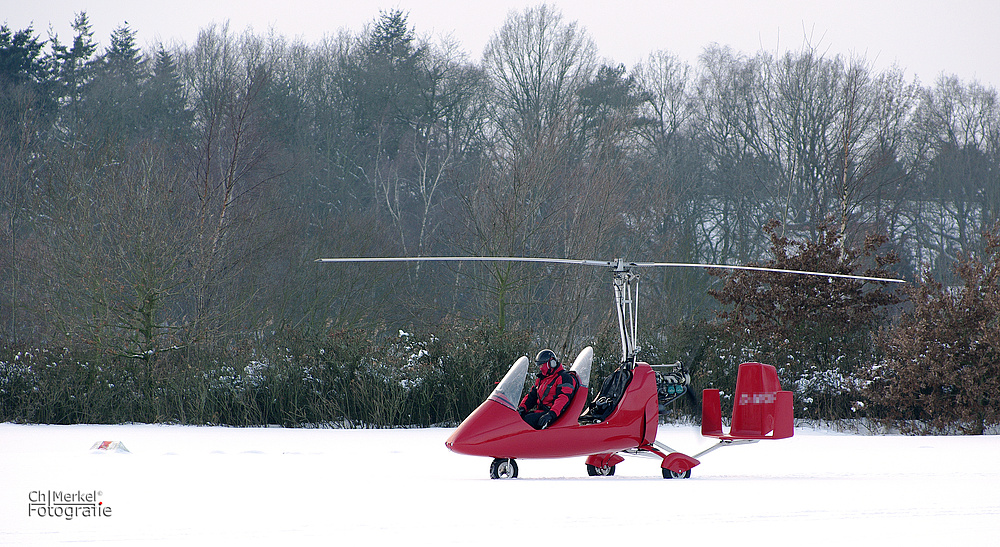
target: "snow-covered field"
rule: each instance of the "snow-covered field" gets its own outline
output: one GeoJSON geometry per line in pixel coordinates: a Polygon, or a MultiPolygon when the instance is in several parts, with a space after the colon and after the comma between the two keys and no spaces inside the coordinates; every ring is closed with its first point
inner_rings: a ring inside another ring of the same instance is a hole
{"type": "MultiPolygon", "coordinates": [[[[656,459],[626,458],[613,477],[587,477],[582,458],[559,460],[519,460],[520,479],[489,480],[489,459],[454,455],[443,446],[451,429],[365,430],[195,427],[144,425],[98,426],[52,426],[0,424],[0,543],[7,545],[78,543],[134,545],[618,545],[634,543],[660,545],[925,545],[998,544],[1000,533],[1000,436],[960,437],[863,436],[799,428],[793,439],[724,448],[706,455],[688,480],[663,480],[656,459]],[[97,506],[101,516],[45,516],[45,497],[70,497],[97,506]],[[90,450],[95,441],[122,441],[129,453],[90,450]]],[[[689,454],[711,445],[692,426],[661,425],[658,440],[689,454]]]]}

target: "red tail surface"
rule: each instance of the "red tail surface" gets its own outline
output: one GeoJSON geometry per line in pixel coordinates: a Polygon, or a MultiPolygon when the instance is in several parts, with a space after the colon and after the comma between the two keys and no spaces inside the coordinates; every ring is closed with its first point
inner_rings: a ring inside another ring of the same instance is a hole
{"type": "Polygon", "coordinates": [[[792,395],[791,391],[781,391],[776,369],[772,366],[759,363],[744,363],[739,366],[730,432],[727,434],[722,431],[720,391],[716,389],[707,389],[703,391],[702,435],[724,439],[779,439],[791,437],[794,432],[792,395]]]}

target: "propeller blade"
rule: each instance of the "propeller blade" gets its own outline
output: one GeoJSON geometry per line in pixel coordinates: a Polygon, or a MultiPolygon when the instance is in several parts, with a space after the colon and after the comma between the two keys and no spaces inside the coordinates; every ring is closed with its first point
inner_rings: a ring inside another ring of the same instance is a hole
{"type": "Polygon", "coordinates": [[[691,405],[695,408],[700,408],[701,404],[691,385],[688,385],[686,390],[685,395],[691,405]]]}

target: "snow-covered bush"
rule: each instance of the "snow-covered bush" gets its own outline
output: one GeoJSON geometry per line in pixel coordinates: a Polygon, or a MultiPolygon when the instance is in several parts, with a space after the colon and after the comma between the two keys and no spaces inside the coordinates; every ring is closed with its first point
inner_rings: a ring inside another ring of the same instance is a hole
{"type": "Polygon", "coordinates": [[[1000,423],[1000,224],[984,235],[984,252],[978,256],[965,256],[955,267],[963,285],[948,289],[929,275],[908,289],[913,308],[884,337],[886,359],[871,374],[873,397],[885,408],[888,415],[905,430],[920,432],[951,432],[955,430],[979,434],[1000,423]]]}

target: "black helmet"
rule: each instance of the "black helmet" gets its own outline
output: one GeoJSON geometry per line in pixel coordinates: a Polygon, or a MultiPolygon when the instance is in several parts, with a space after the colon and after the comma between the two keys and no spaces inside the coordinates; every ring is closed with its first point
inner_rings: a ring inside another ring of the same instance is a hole
{"type": "Polygon", "coordinates": [[[535,359],[536,364],[543,375],[548,375],[559,366],[559,363],[554,352],[548,349],[544,349],[538,353],[535,359]]]}

